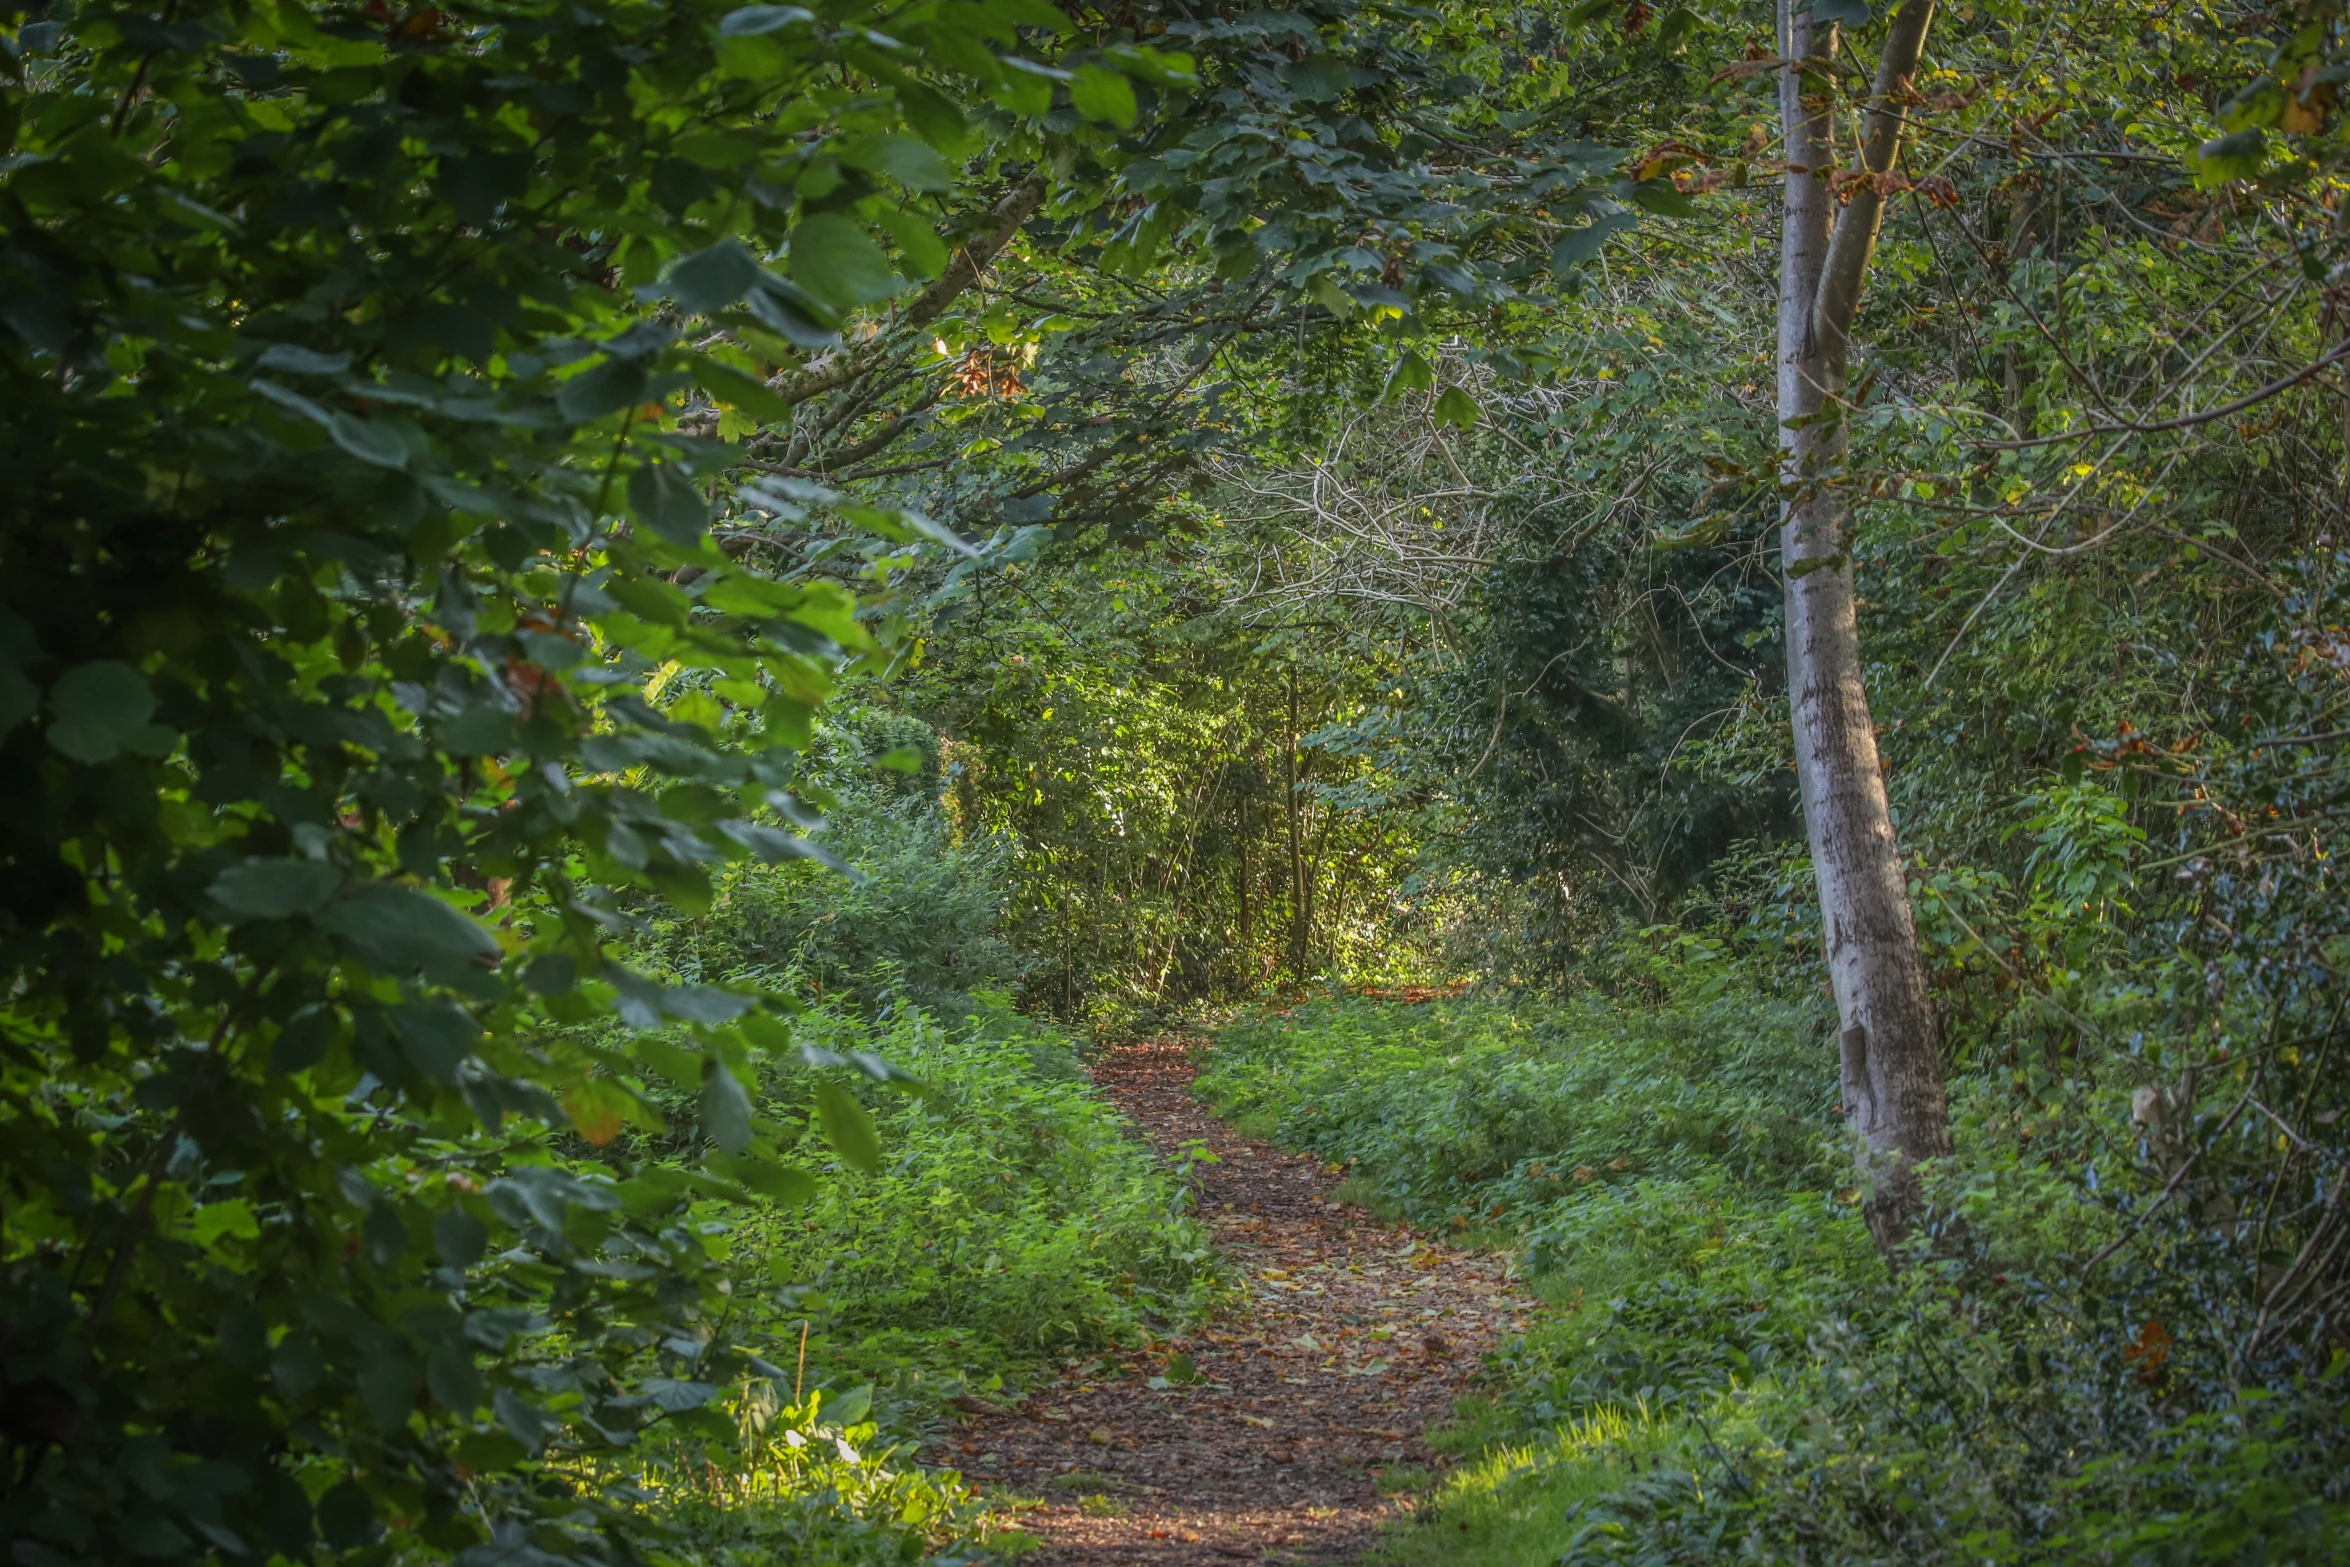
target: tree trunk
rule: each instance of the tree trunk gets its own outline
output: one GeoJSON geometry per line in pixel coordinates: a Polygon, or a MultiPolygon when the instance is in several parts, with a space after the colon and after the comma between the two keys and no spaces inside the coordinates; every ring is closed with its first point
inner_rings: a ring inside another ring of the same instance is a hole
{"type": "Polygon", "coordinates": [[[1778,0],[1783,66],[1780,87],[1786,175],[1778,335],[1789,688],[1797,767],[1841,1029],[1842,1094],[1867,1188],[1867,1216],[1880,1244],[1890,1246],[1907,1230],[1918,1200],[1912,1162],[1951,1152],[1940,1052],[1863,679],[1841,480],[1847,441],[1844,406],[1852,324],[1884,210],[1878,177],[1894,167],[1903,97],[1921,56],[1934,0],[1904,0],[1890,26],[1862,135],[1861,166],[1838,183],[1850,194],[1839,215],[1828,176],[1836,164],[1832,85],[1823,67],[1836,51],[1835,27],[1815,21],[1806,0],[1778,0]]]}
{"type": "Polygon", "coordinates": [[[1300,723],[1300,705],[1297,676],[1293,670],[1288,679],[1288,731],[1285,744],[1285,802],[1290,889],[1290,960],[1294,985],[1304,986],[1311,913],[1306,880],[1302,836],[1298,743],[1300,723]]]}

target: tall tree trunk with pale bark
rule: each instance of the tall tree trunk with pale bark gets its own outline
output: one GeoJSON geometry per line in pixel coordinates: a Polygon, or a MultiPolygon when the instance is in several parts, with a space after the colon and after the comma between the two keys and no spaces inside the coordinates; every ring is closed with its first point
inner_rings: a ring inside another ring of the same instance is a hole
{"type": "Polygon", "coordinates": [[[1843,481],[1847,446],[1845,403],[1853,320],[1882,219],[1910,89],[1934,10],[1933,0],[1904,0],[1892,17],[1861,131],[1857,163],[1838,176],[1834,87],[1827,67],[1837,51],[1836,26],[1813,16],[1809,0],[1778,0],[1781,58],[1779,81],[1786,173],[1778,333],[1788,669],[1797,769],[1821,907],[1828,962],[1840,1017],[1843,1102],[1870,1193],[1865,1211],[1879,1243],[1889,1246],[1907,1230],[1918,1204],[1914,1162],[1951,1152],[1941,1056],[1863,678],[1843,481]]]}

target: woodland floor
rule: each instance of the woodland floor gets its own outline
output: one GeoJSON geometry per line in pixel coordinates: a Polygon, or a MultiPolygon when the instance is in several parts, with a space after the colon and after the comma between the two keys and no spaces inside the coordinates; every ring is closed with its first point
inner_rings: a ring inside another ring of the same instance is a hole
{"type": "Polygon", "coordinates": [[[1519,1328],[1533,1303],[1514,1290],[1501,1257],[1458,1250],[1334,1201],[1337,1172],[1232,1133],[1191,1096],[1194,1068],[1181,1042],[1155,1041],[1116,1050],[1094,1068],[1102,1089],[1170,1159],[1201,1143],[1218,1159],[1193,1168],[1201,1210],[1239,1286],[1235,1299],[1195,1332],[1140,1352],[1077,1363],[1011,1411],[984,1414],[934,1454],[1020,1507],[1020,1526],[1043,1542],[1034,1562],[1220,1563],[1238,1559],[1330,1561],[1360,1554],[1384,1522],[1410,1510],[1413,1482],[1441,1464],[1419,1440],[1423,1427],[1446,1416],[1488,1349],[1519,1328]],[[1151,1388],[1175,1354],[1189,1354],[1201,1380],[1191,1386],[1151,1388]]]}

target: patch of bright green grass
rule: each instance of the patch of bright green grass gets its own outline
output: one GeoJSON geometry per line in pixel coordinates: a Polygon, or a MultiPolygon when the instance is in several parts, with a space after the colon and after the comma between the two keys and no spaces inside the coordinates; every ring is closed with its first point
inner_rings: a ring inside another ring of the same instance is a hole
{"type": "MultiPolygon", "coordinates": [[[[1604,1406],[1527,1441],[1494,1441],[1447,1473],[1425,1498],[1420,1525],[1391,1532],[1374,1559],[1400,1567],[1552,1567],[1584,1504],[1617,1489],[1639,1466],[1680,1441],[1680,1433],[1643,1410],[1604,1406]]],[[[1464,1448],[1491,1424],[1491,1402],[1479,1400],[1463,1412],[1471,1418],[1430,1439],[1441,1450],[1464,1448]]]]}

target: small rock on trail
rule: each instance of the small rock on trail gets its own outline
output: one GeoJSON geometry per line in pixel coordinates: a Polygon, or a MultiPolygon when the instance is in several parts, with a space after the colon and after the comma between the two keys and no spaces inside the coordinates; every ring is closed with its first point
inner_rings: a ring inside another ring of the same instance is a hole
{"type": "Polygon", "coordinates": [[[1418,1434],[1449,1411],[1487,1350],[1520,1328],[1532,1302],[1516,1294],[1501,1258],[1461,1252],[1332,1201],[1337,1178],[1313,1159],[1235,1136],[1191,1096],[1195,1068],[1182,1041],[1152,1041],[1112,1050],[1093,1070],[1104,1092],[1170,1157],[1188,1143],[1204,1143],[1220,1162],[1194,1165],[1201,1210],[1243,1295],[1195,1332],[1149,1352],[1109,1355],[1073,1366],[1011,1411],[986,1414],[931,1455],[993,1489],[1044,1500],[1018,1521],[1045,1543],[1031,1559],[1046,1566],[1134,1561],[1224,1567],[1239,1559],[1325,1561],[1359,1554],[1402,1503],[1379,1490],[1381,1470],[1434,1465],[1418,1434]],[[1189,1387],[1151,1389],[1172,1354],[1188,1354],[1201,1380],[1189,1387]]]}

